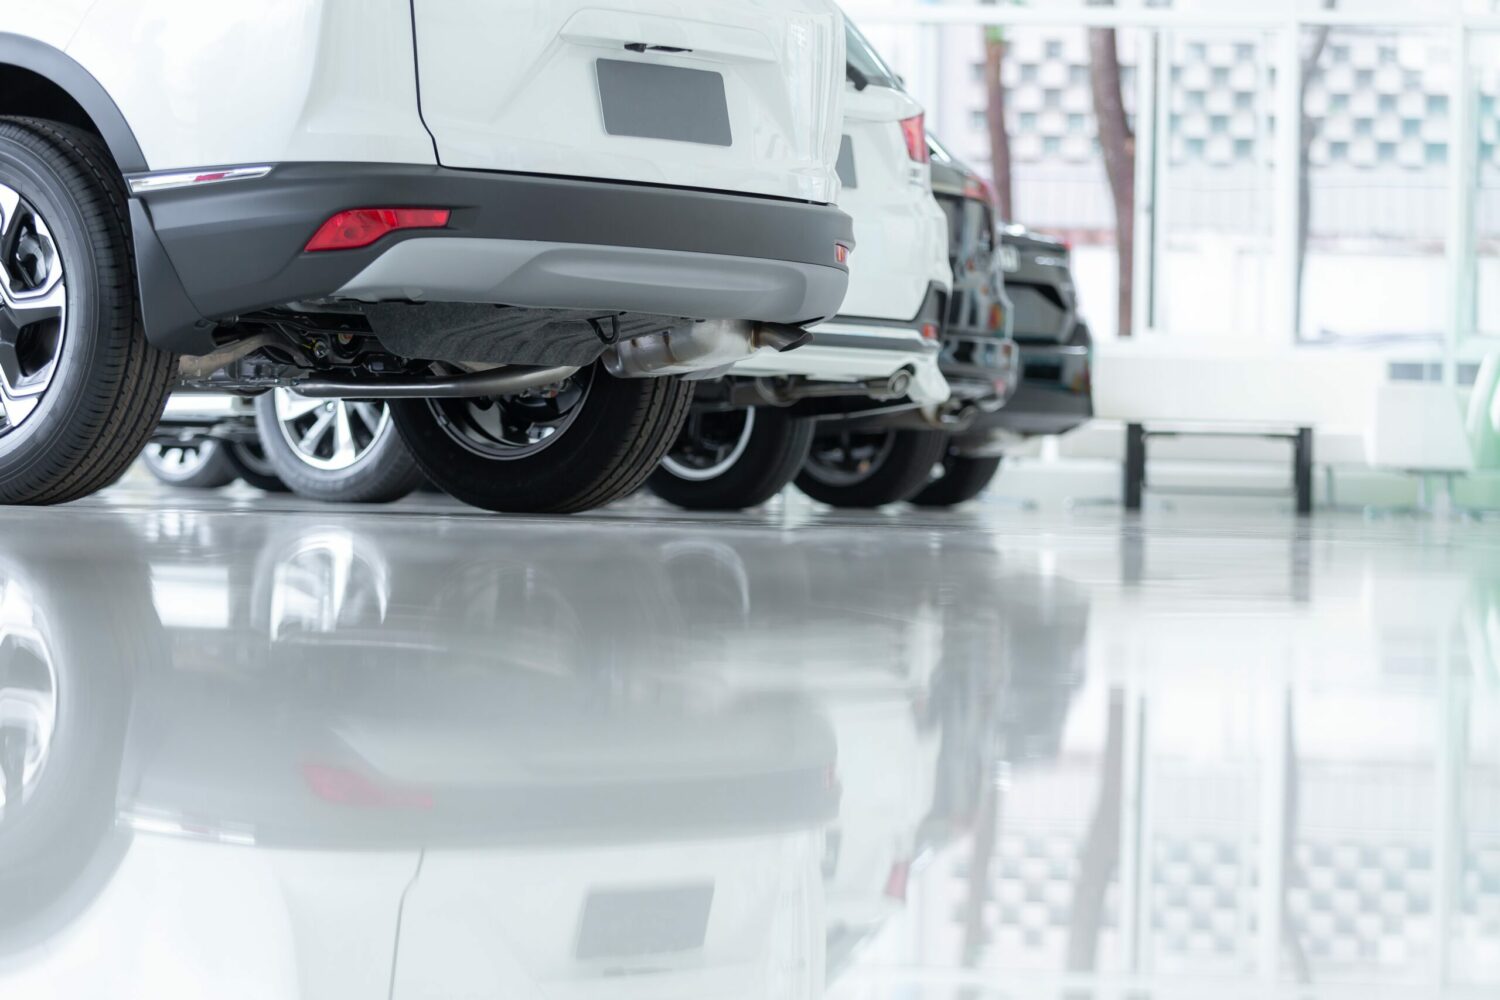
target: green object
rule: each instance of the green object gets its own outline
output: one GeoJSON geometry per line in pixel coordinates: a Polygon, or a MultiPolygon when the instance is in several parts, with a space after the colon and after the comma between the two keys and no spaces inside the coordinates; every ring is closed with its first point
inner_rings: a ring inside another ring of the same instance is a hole
{"type": "Polygon", "coordinates": [[[1468,432],[1474,455],[1476,470],[1489,471],[1500,470],[1500,354],[1492,354],[1485,359],[1475,384],[1469,412],[1468,432]]]}

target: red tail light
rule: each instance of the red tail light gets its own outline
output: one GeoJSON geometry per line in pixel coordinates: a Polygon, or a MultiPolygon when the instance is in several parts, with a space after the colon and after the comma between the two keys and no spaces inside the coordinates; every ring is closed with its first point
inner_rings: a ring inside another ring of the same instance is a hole
{"type": "Polygon", "coordinates": [[[965,198],[982,201],[989,205],[993,206],[996,201],[994,189],[989,183],[981,178],[972,177],[967,180],[965,188],[965,198]]]}
{"type": "Polygon", "coordinates": [[[320,799],[332,804],[343,806],[384,809],[407,809],[426,810],[434,807],[431,793],[419,790],[382,787],[365,775],[348,768],[311,763],[305,763],[302,768],[304,777],[312,792],[320,799]]]}
{"type": "Polygon", "coordinates": [[[835,244],[835,258],[837,263],[841,264],[845,264],[849,261],[852,251],[848,246],[841,244],[835,244]]]}
{"type": "Polygon", "coordinates": [[[888,874],[888,878],[885,888],[885,894],[887,898],[903,903],[907,901],[910,875],[910,864],[905,862],[896,862],[888,874]]]}
{"type": "Polygon", "coordinates": [[[917,163],[930,163],[930,150],[927,143],[925,124],[925,114],[920,114],[900,122],[908,152],[911,159],[917,163]]]}
{"type": "Polygon", "coordinates": [[[304,249],[308,252],[317,252],[355,249],[369,246],[388,234],[399,230],[444,228],[450,223],[451,211],[447,209],[405,208],[362,208],[339,212],[327,220],[311,238],[304,249]]]}

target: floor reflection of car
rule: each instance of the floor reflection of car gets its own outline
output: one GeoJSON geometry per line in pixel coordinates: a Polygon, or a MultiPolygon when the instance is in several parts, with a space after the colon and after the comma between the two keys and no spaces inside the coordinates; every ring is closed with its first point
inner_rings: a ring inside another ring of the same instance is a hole
{"type": "Polygon", "coordinates": [[[942,656],[941,619],[923,595],[879,584],[882,573],[900,575],[908,570],[873,557],[858,575],[815,545],[724,548],[711,542],[679,542],[662,550],[676,592],[693,601],[706,638],[697,650],[700,669],[712,672],[728,690],[810,698],[828,715],[837,741],[841,797],[838,820],[829,829],[824,866],[830,941],[871,933],[902,907],[908,875],[921,850],[920,832],[934,802],[941,733],[927,711],[933,676],[942,656]],[[903,604],[881,603],[878,595],[905,594],[903,604]],[[844,577],[841,589],[828,587],[834,576],[844,577]],[[786,657],[787,649],[802,650],[802,657],[786,657]]]}
{"type": "MultiPolygon", "coordinates": [[[[0,694],[25,765],[7,765],[0,862],[0,996],[492,996],[813,997],[823,983],[822,829],[838,810],[833,735],[806,697],[705,689],[690,670],[637,670],[586,635],[537,653],[503,627],[533,607],[554,626],[585,617],[608,593],[594,575],[486,553],[455,565],[398,530],[376,540],[317,520],[289,519],[216,523],[210,537],[192,522],[156,526],[182,543],[150,546],[153,561],[100,567],[85,559],[35,559],[0,541],[0,620],[24,622],[36,637],[0,645],[0,694]],[[205,552],[260,550],[252,573],[213,574],[205,552]],[[86,714],[44,710],[56,690],[92,691],[86,714]],[[116,615],[101,614],[93,593],[143,595],[116,615]],[[49,838],[47,872],[33,865],[49,838]],[[53,672],[34,669],[45,645],[53,672]],[[19,593],[37,612],[17,615],[19,593]]],[[[125,526],[96,512],[76,521],[79,548],[125,526]]],[[[652,614],[648,571],[621,613],[652,614]]]]}

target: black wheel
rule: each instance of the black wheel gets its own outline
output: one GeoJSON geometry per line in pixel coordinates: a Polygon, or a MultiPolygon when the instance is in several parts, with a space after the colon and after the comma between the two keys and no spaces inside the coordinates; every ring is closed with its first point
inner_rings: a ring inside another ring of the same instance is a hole
{"type": "Polygon", "coordinates": [[[933,469],[942,461],[947,447],[948,435],[935,431],[839,431],[821,434],[816,437],[809,457],[796,481],[798,488],[814,499],[841,508],[875,508],[911,499],[930,481],[933,469]]]}
{"type": "Polygon", "coordinates": [[[740,410],[693,413],[661,464],[646,483],[650,490],[665,501],[690,510],[742,510],[765,503],[790,484],[806,459],[813,440],[814,426],[811,421],[794,418],[784,411],[770,408],[748,408],[740,410]]]}
{"type": "Polygon", "coordinates": [[[247,484],[264,492],[280,494],[291,492],[287,486],[276,473],[259,440],[231,440],[225,447],[226,456],[235,468],[237,476],[247,484]]]}
{"type": "Polygon", "coordinates": [[[388,406],[374,401],[312,399],[281,388],[256,399],[256,414],[261,446],[273,472],[294,493],[307,499],[344,503],[389,503],[406,497],[421,485],[425,477],[394,426],[388,406]]]}
{"type": "Polygon", "coordinates": [[[977,498],[993,480],[1000,470],[1002,463],[1002,457],[980,458],[969,458],[950,453],[942,460],[942,473],[939,478],[931,482],[910,501],[914,504],[923,507],[943,508],[957,506],[977,498]]]}
{"type": "Polygon", "coordinates": [[[149,443],[142,455],[142,461],[149,473],[160,483],[175,488],[205,490],[220,489],[238,479],[238,472],[223,443],[208,437],[186,440],[156,440],[149,443]]]}
{"type": "Polygon", "coordinates": [[[115,482],[138,457],[157,427],[174,374],[175,359],[147,344],[139,319],[123,182],[96,139],[71,127],[32,119],[0,118],[0,504],[54,504],[81,498],[115,482]]]}
{"type": "Polygon", "coordinates": [[[693,394],[693,385],[674,378],[616,379],[596,363],[560,383],[523,393],[491,399],[411,400],[392,403],[391,412],[404,440],[429,478],[449,495],[472,505],[499,512],[560,514],[581,512],[603,506],[636,491],[653,471],[683,426],[693,394]]]}

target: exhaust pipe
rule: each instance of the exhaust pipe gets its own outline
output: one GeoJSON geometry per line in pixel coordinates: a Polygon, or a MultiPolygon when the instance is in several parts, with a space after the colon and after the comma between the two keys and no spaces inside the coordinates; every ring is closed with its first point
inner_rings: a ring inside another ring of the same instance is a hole
{"type": "Polygon", "coordinates": [[[802,401],[814,399],[856,397],[881,402],[904,399],[911,389],[912,374],[903,368],[887,377],[854,382],[810,381],[804,378],[791,381],[760,378],[748,383],[735,386],[730,398],[737,405],[769,404],[775,406],[790,406],[802,401]]]}
{"type": "Polygon", "coordinates": [[[469,398],[508,395],[563,381],[580,370],[575,366],[558,366],[544,367],[512,365],[469,374],[448,377],[438,376],[365,382],[335,379],[313,379],[293,384],[290,388],[301,395],[313,398],[400,399],[427,398],[469,398]]]}
{"type": "Polygon", "coordinates": [[[742,321],[707,321],[690,324],[628,340],[614,346],[604,354],[605,367],[616,377],[635,378],[694,373],[729,366],[764,348],[783,353],[800,347],[812,340],[813,334],[799,327],[742,321]]]}

